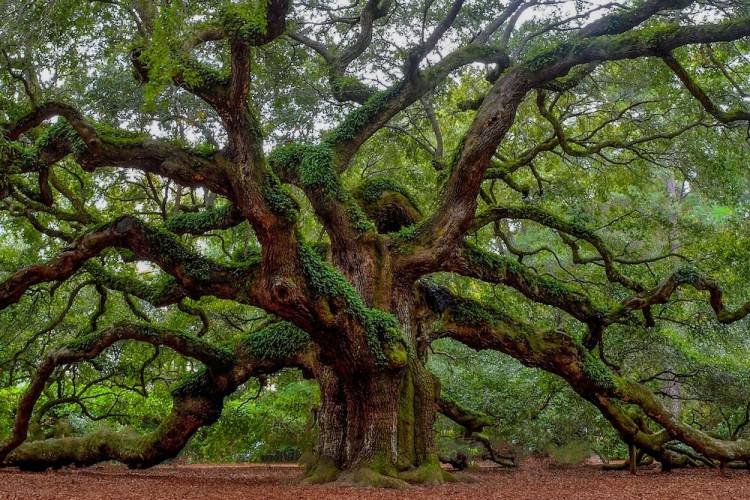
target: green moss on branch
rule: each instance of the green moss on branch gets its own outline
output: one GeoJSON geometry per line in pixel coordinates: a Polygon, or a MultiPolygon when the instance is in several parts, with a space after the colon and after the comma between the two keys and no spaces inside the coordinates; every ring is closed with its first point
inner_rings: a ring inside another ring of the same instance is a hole
{"type": "Polygon", "coordinates": [[[346,305],[346,312],[355,318],[364,327],[366,340],[377,366],[382,369],[388,366],[404,366],[408,355],[406,344],[401,334],[399,323],[393,315],[381,310],[367,307],[362,298],[342,274],[320,259],[314,251],[304,244],[300,249],[301,262],[307,281],[308,286],[316,297],[330,300],[343,301],[346,305]]]}
{"type": "Polygon", "coordinates": [[[418,204],[412,194],[407,189],[391,179],[382,177],[373,177],[362,182],[355,191],[355,196],[364,203],[369,204],[377,202],[385,192],[393,192],[401,195],[419,212],[418,204]]]}
{"type": "Polygon", "coordinates": [[[165,221],[165,228],[170,231],[177,234],[188,234],[199,235],[211,230],[228,228],[240,222],[242,219],[238,211],[233,205],[227,204],[213,207],[193,213],[182,213],[171,217],[165,221]]]}
{"type": "Polygon", "coordinates": [[[301,352],[310,344],[311,340],[310,336],[305,331],[286,321],[280,321],[252,333],[243,340],[243,347],[249,355],[260,359],[283,360],[301,352]]]}
{"type": "Polygon", "coordinates": [[[314,145],[294,143],[278,147],[269,155],[269,162],[273,169],[286,178],[296,178],[302,190],[318,190],[341,201],[346,201],[346,193],[334,168],[332,150],[328,144],[314,145]]]}
{"type": "Polygon", "coordinates": [[[400,93],[402,89],[402,85],[396,85],[386,90],[377,92],[367,99],[364,104],[349,113],[340,125],[328,133],[325,137],[325,141],[328,145],[333,146],[353,139],[374,120],[377,115],[382,112],[389,101],[400,93]]]}

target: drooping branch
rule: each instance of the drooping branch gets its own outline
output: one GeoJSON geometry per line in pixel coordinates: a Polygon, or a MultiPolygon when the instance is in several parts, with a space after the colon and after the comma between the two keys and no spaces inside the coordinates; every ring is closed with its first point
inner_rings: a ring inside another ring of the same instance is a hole
{"type": "Polygon", "coordinates": [[[1,170],[8,174],[32,172],[45,170],[67,155],[72,154],[85,170],[92,171],[98,168],[112,166],[139,170],[156,174],[172,179],[183,186],[192,187],[205,187],[225,196],[232,196],[225,165],[220,153],[205,155],[162,141],[153,140],[133,132],[93,125],[85,120],[77,110],[63,103],[49,102],[33,110],[6,129],[5,138],[0,149],[1,170]],[[49,127],[30,149],[15,142],[19,136],[55,116],[62,116],[67,121],[49,127]]]}
{"type": "Polygon", "coordinates": [[[704,109],[720,122],[725,123],[730,123],[738,121],[750,121],[750,112],[742,109],[730,111],[725,111],[716,105],[705,92],[690,75],[681,63],[670,53],[662,55],[662,59],[685,86],[685,87],[701,105],[704,109]]]}
{"type": "Polygon", "coordinates": [[[440,412],[466,429],[468,433],[481,432],[487,426],[492,425],[492,421],[487,416],[470,411],[462,407],[454,401],[441,396],[438,402],[438,407],[440,412]]]}
{"type": "MultiPolygon", "coordinates": [[[[70,465],[81,467],[114,460],[126,464],[131,468],[147,468],[177,456],[193,435],[200,427],[213,424],[218,418],[222,409],[221,400],[206,394],[175,396],[171,412],[153,432],[143,435],[134,432],[102,430],[82,437],[72,437],[56,438],[23,443],[8,455],[3,465],[19,467],[23,470],[40,471],[70,465]]],[[[208,390],[220,390],[207,380],[201,380],[202,385],[208,390]]]]}
{"type": "MultiPolygon", "coordinates": [[[[588,325],[590,331],[586,343],[590,348],[598,343],[605,326],[625,320],[629,314],[635,311],[644,311],[647,326],[654,325],[648,310],[654,305],[667,303],[676,290],[683,286],[691,286],[697,290],[709,292],[711,306],[719,322],[729,324],[740,320],[750,314],[750,301],[733,310],[728,309],[724,302],[722,289],[719,284],[693,267],[682,267],[651,290],[643,288],[641,292],[624,300],[609,310],[599,308],[586,296],[551,278],[540,276],[516,260],[486,252],[473,246],[465,245],[461,252],[451,259],[443,262],[441,270],[454,272],[490,283],[501,283],[517,290],[531,300],[564,310],[580,321],[588,325]]],[[[585,239],[595,235],[580,228],[568,227],[567,230],[579,232],[578,237],[585,239]]],[[[520,219],[530,215],[525,208],[516,214],[520,219]]],[[[540,221],[554,223],[544,215],[539,213],[540,221]]],[[[597,243],[606,249],[600,239],[597,243]]]]}
{"type": "Polygon", "coordinates": [[[456,272],[462,275],[479,279],[486,282],[504,284],[515,289],[528,298],[536,302],[552,306],[568,312],[573,317],[595,329],[601,328],[607,312],[597,307],[588,297],[563,283],[546,276],[540,276],[526,266],[509,257],[498,256],[470,245],[465,245],[453,259],[444,262],[442,270],[456,272]]]}
{"type": "MultiPolygon", "coordinates": [[[[499,450],[495,449],[489,437],[482,433],[484,428],[492,425],[492,421],[488,416],[475,412],[460,405],[454,401],[441,397],[438,402],[439,412],[465,428],[465,437],[481,444],[484,448],[486,452],[485,456],[496,463],[503,466],[512,467],[516,466],[515,459],[512,455],[503,454],[499,450]]],[[[448,459],[447,462],[458,468],[464,467],[467,465],[457,460],[448,459]]]]}
{"type": "Polygon", "coordinates": [[[672,438],[681,441],[707,457],[723,463],[750,458],[750,441],[744,440],[729,441],[713,437],[676,419],[647,387],[614,373],[593,353],[563,330],[540,330],[509,316],[496,308],[454,296],[443,289],[441,293],[442,301],[432,301],[436,315],[433,337],[451,337],[475,349],[494,349],[508,354],[527,366],[541,368],[564,378],[576,392],[596,405],[629,443],[633,443],[656,458],[668,462],[685,459],[665,447],[672,438]],[[662,427],[662,431],[656,432],[649,431],[617,407],[613,400],[635,405],[649,418],[662,427]]]}
{"type": "Polygon", "coordinates": [[[706,276],[694,267],[684,267],[679,269],[654,288],[623,300],[618,307],[609,313],[610,320],[615,320],[633,311],[647,309],[654,305],[667,303],[673,294],[681,287],[690,286],[700,291],[707,291],[710,298],[709,302],[719,322],[725,324],[733,323],[746,317],[750,312],[750,302],[746,302],[734,310],[729,310],[724,302],[722,288],[716,281],[706,276]]]}
{"type": "Polygon", "coordinates": [[[493,207],[478,215],[472,225],[472,229],[477,229],[497,220],[508,218],[518,220],[522,219],[534,221],[544,226],[560,231],[589,243],[595,248],[601,257],[608,279],[636,292],[641,292],[645,290],[645,286],[638,282],[622,274],[615,266],[615,257],[601,238],[592,231],[580,225],[569,222],[542,209],[531,205],[513,207],[493,207]]]}
{"type": "Polygon", "coordinates": [[[86,122],[78,110],[71,106],[64,103],[51,101],[41,104],[25,115],[6,127],[3,135],[10,140],[16,140],[24,133],[51,118],[58,116],[64,117],[86,144],[91,144],[96,142],[96,132],[94,128],[86,122]]]}
{"type": "Polygon", "coordinates": [[[39,283],[64,280],[70,277],[89,259],[100,254],[107,248],[116,247],[129,249],[141,258],[155,263],[175,278],[180,285],[195,295],[209,294],[232,299],[237,293],[237,286],[251,286],[257,269],[253,263],[236,269],[217,264],[189,250],[165,231],[153,228],[130,216],[123,216],[76,239],[72,244],[46,263],[31,265],[16,272],[0,284],[0,309],[18,301],[27,288],[39,283]],[[242,277],[247,281],[240,283],[238,277],[242,277]]]}
{"type": "Polygon", "coordinates": [[[612,401],[609,395],[614,385],[614,377],[602,362],[564,331],[556,330],[541,330],[508,315],[495,307],[459,297],[442,287],[423,285],[422,292],[435,315],[432,339],[449,337],[477,350],[495,350],[510,355],[528,367],[540,368],[560,376],[569,383],[574,390],[597,406],[628,443],[634,443],[653,456],[670,463],[676,462],[675,457],[662,448],[671,438],[667,432],[652,433],[612,401]],[[429,299],[437,295],[441,300],[429,299]]]}
{"type": "MultiPolygon", "coordinates": [[[[558,373],[561,367],[577,360],[583,347],[563,332],[556,330],[537,330],[530,325],[508,315],[500,310],[472,300],[459,297],[441,288],[442,303],[432,302],[437,317],[432,338],[451,337],[476,350],[489,349],[501,351],[512,356],[528,366],[543,368],[554,373],[558,373]]],[[[432,294],[436,293],[433,285],[422,290],[432,294]]],[[[584,377],[578,373],[575,377],[584,377]]],[[[579,371],[584,369],[579,365],[579,371]]]]}
{"type": "Polygon", "coordinates": [[[105,349],[115,343],[126,340],[135,340],[170,347],[179,353],[199,360],[212,369],[227,370],[234,362],[231,353],[222,351],[197,338],[169,330],[159,329],[149,325],[123,323],[84,337],[72,343],[68,344],[49,354],[39,366],[35,375],[19,404],[11,437],[0,448],[0,463],[4,462],[9,453],[18,447],[26,438],[29,423],[35,405],[54,370],[60,366],[95,358],[105,349]]]}
{"type": "Polygon", "coordinates": [[[133,468],[147,468],[178,455],[198,428],[215,423],[221,414],[224,397],[230,394],[251,377],[275,372],[286,367],[295,367],[310,371],[315,361],[315,351],[306,336],[293,345],[283,341],[287,339],[262,332],[254,332],[232,352],[221,350],[196,337],[143,325],[124,324],[110,328],[63,347],[51,354],[41,366],[22,401],[22,412],[17,413],[15,430],[12,439],[3,444],[0,462],[3,466],[17,466],[24,469],[39,470],[73,464],[80,466],[92,465],[104,461],[117,460],[133,468]],[[136,340],[169,347],[186,356],[193,356],[206,364],[206,369],[195,373],[185,379],[172,391],[173,405],[171,412],[153,432],[143,435],[127,432],[100,431],[86,436],[59,438],[23,443],[33,407],[40,394],[34,395],[39,386],[43,386],[55,366],[92,358],[113,343],[125,340],[136,340]]]}

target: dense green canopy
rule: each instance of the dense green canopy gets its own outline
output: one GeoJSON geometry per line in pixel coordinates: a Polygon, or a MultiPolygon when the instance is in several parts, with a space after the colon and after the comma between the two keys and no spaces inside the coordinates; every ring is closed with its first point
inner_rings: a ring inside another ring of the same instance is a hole
{"type": "Polygon", "coordinates": [[[670,467],[750,463],[750,339],[746,317],[750,310],[750,7],[745,0],[629,0],[618,3],[558,0],[290,1],[14,0],[3,3],[0,47],[0,463],[36,469],[114,459],[143,468],[183,453],[197,460],[288,460],[312,450],[308,480],[330,480],[344,470],[353,482],[393,486],[405,481],[439,480],[422,474],[440,458],[458,465],[464,452],[510,465],[524,453],[545,452],[564,462],[597,453],[604,458],[625,457],[629,447],[670,467]]]}

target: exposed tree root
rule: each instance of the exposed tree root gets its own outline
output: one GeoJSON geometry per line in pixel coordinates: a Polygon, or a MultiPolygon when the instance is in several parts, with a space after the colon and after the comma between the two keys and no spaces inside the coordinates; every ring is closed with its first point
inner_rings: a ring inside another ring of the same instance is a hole
{"type": "Polygon", "coordinates": [[[431,485],[441,484],[445,482],[451,482],[455,481],[452,475],[442,469],[438,461],[424,464],[411,470],[398,473],[399,478],[412,484],[431,485]]]}
{"type": "MultiPolygon", "coordinates": [[[[504,467],[515,467],[517,464],[514,456],[505,454],[494,448],[488,436],[482,433],[483,429],[492,424],[492,420],[487,416],[463,407],[454,401],[441,397],[438,402],[439,411],[444,415],[463,427],[465,431],[465,438],[480,443],[486,452],[481,455],[482,459],[490,460],[504,467]]],[[[457,454],[455,458],[447,457],[440,458],[442,462],[451,464],[456,470],[464,470],[468,465],[468,457],[457,454]]]]}
{"type": "Polygon", "coordinates": [[[303,457],[300,461],[301,465],[305,466],[305,471],[300,479],[300,483],[305,484],[319,484],[332,482],[339,478],[342,472],[334,460],[326,456],[316,457],[312,456],[311,459],[307,457],[303,457]]]}
{"type": "Polygon", "coordinates": [[[365,487],[372,487],[398,489],[404,489],[410,486],[408,482],[402,479],[381,473],[372,468],[366,467],[362,467],[349,471],[343,472],[336,481],[337,484],[350,486],[365,487]]]}
{"type": "Polygon", "coordinates": [[[333,483],[361,487],[381,487],[399,489],[405,488],[412,484],[421,485],[435,485],[459,481],[454,475],[442,469],[439,461],[435,460],[407,470],[399,471],[388,466],[383,467],[380,463],[359,467],[349,470],[342,470],[333,459],[323,456],[318,458],[312,454],[304,454],[299,462],[306,470],[300,478],[300,484],[314,484],[333,483]]]}

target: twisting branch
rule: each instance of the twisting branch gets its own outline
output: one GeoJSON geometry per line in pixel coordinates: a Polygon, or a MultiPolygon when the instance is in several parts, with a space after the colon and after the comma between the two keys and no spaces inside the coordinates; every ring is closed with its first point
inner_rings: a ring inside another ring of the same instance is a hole
{"type": "MultiPolygon", "coordinates": [[[[546,93],[542,90],[537,90],[537,108],[542,116],[552,125],[558,143],[565,154],[576,157],[587,157],[601,152],[606,149],[633,149],[638,145],[655,141],[675,138],[694,128],[705,124],[703,117],[670,131],[658,132],[627,140],[608,139],[593,144],[579,140],[568,138],[559,119],[552,113],[552,105],[546,107],[545,102],[546,93]]],[[[597,130],[591,132],[586,139],[593,136],[597,130]]]]}
{"type": "Polygon", "coordinates": [[[358,38],[352,45],[337,53],[301,33],[291,33],[289,37],[310,47],[323,57],[330,70],[330,82],[334,97],[341,101],[352,101],[362,104],[345,118],[342,123],[329,133],[325,142],[335,151],[337,171],[341,172],[347,168],[351,159],[361,145],[376,132],[386,125],[391,118],[415,102],[442,82],[450,73],[464,66],[475,62],[496,63],[504,69],[510,62],[503,51],[486,45],[483,38],[456,49],[437,63],[422,71],[418,69],[419,63],[434,47],[456,20],[463,4],[462,0],[453,1],[446,14],[427,39],[412,48],[406,58],[403,78],[387,89],[378,91],[369,87],[353,77],[345,74],[346,67],[361,54],[370,42],[373,20],[386,15],[391,1],[372,0],[367,2],[359,18],[362,27],[358,38]]]}
{"type": "Polygon", "coordinates": [[[184,355],[197,359],[210,368],[220,370],[227,369],[233,362],[231,354],[220,350],[203,341],[181,333],[157,328],[147,325],[123,323],[82,338],[53,352],[40,364],[34,377],[19,404],[11,437],[0,448],[0,464],[4,461],[10,452],[19,446],[26,438],[29,423],[35,405],[54,370],[60,366],[95,358],[105,349],[115,343],[126,340],[136,340],[153,344],[167,346],[184,355]]]}
{"type": "Polygon", "coordinates": [[[460,425],[465,428],[468,433],[481,432],[487,426],[492,425],[492,422],[488,416],[473,412],[462,407],[453,400],[441,397],[438,402],[438,407],[441,413],[460,425]]]}
{"type": "Polygon", "coordinates": [[[370,44],[372,37],[374,22],[387,14],[392,4],[392,0],[367,0],[359,16],[359,22],[360,30],[358,35],[351,44],[341,50],[336,60],[337,65],[344,69],[352,62],[363,53],[370,44]]]}
{"type": "Polygon", "coordinates": [[[312,39],[300,32],[292,32],[288,34],[289,38],[312,49],[323,58],[329,69],[329,80],[334,98],[341,102],[350,101],[363,104],[377,91],[351,75],[347,75],[347,68],[371,45],[375,22],[388,14],[393,4],[393,0],[367,0],[359,14],[351,23],[359,25],[359,32],[352,42],[341,48],[329,48],[323,43],[312,39]]]}
{"type": "Polygon", "coordinates": [[[255,266],[231,268],[217,264],[189,250],[163,230],[155,229],[130,216],[123,216],[107,224],[76,239],[72,244],[46,263],[31,265],[16,272],[0,284],[0,309],[18,301],[24,292],[30,287],[38,283],[64,280],[70,277],[89,259],[100,254],[107,248],[116,247],[130,249],[143,259],[154,262],[165,271],[175,277],[179,285],[190,291],[191,295],[213,294],[227,298],[234,297],[238,286],[250,285],[257,270],[255,266]],[[241,276],[248,281],[240,284],[237,278],[241,276]]]}
{"type": "Polygon", "coordinates": [[[508,66],[510,62],[501,50],[483,45],[471,44],[457,49],[434,65],[420,72],[416,72],[397,82],[387,89],[377,92],[367,99],[363,105],[349,113],[346,117],[334,130],[329,133],[326,139],[335,152],[339,171],[345,170],[359,147],[376,132],[387,124],[389,120],[441,84],[448,75],[460,68],[472,63],[496,63],[503,68],[508,66]]]}
{"type": "Polygon", "coordinates": [[[593,328],[599,329],[606,314],[604,310],[600,309],[586,296],[574,290],[565,284],[552,278],[539,276],[526,266],[509,257],[498,256],[467,244],[461,250],[456,256],[443,264],[442,270],[456,272],[462,275],[479,279],[486,282],[504,284],[515,289],[528,298],[536,302],[552,306],[565,311],[575,318],[593,328]]]}
{"type": "Polygon", "coordinates": [[[58,102],[46,102],[36,107],[30,112],[23,116],[14,123],[9,125],[6,129],[3,135],[10,140],[16,140],[24,133],[51,118],[58,116],[64,117],[87,144],[95,144],[97,135],[95,129],[88,124],[86,122],[78,110],[66,104],[58,102]]]}
{"type": "Polygon", "coordinates": [[[419,228],[412,242],[415,249],[406,266],[413,268],[421,268],[428,272],[430,268],[455,251],[470,226],[477,204],[477,196],[496,149],[513,124],[518,107],[531,88],[542,86],[550,81],[565,75],[575,66],[601,61],[608,61],[661,55],[668,51],[685,45],[718,41],[730,41],[750,35],[750,18],[742,17],[714,24],[683,26],[671,25],[654,30],[630,31],[605,37],[573,37],[571,41],[563,43],[509,69],[498,79],[484,100],[453,158],[450,174],[445,184],[443,195],[437,209],[419,228]]]}
{"type": "Polygon", "coordinates": [[[86,171],[93,171],[97,168],[114,166],[154,173],[174,180],[183,186],[192,187],[206,187],[218,193],[231,197],[230,183],[220,153],[204,155],[161,141],[157,141],[129,131],[100,129],[83,119],[79,112],[70,106],[61,103],[49,102],[32,111],[7,128],[4,136],[8,142],[0,142],[0,171],[11,174],[41,171],[45,170],[70,153],[86,171]],[[14,142],[21,134],[56,116],[62,116],[68,125],[58,124],[51,127],[30,150],[14,142]]]}
{"type": "Polygon", "coordinates": [[[193,336],[145,325],[127,323],[114,326],[66,345],[51,353],[40,366],[29,388],[23,396],[17,413],[12,437],[0,447],[0,464],[34,470],[38,470],[72,464],[83,466],[109,460],[118,460],[133,468],[147,468],[177,455],[199,427],[214,423],[221,414],[224,398],[251,377],[275,372],[287,366],[309,369],[314,358],[314,351],[308,341],[297,342],[296,349],[289,349],[281,353],[266,348],[274,346],[274,340],[267,335],[252,335],[232,352],[217,348],[205,341],[193,336]],[[34,406],[55,367],[94,358],[114,342],[133,340],[166,346],[185,356],[193,357],[205,364],[206,368],[185,379],[172,391],[173,405],[171,412],[154,431],[143,436],[127,432],[100,431],[87,436],[51,439],[23,444],[34,406]]]}
{"type": "Polygon", "coordinates": [[[209,318],[207,314],[204,310],[199,307],[195,307],[188,304],[184,301],[182,301],[177,303],[178,309],[184,313],[198,317],[201,322],[201,328],[196,334],[197,337],[203,337],[208,331],[210,327],[210,322],[209,318]]]}
{"type": "Polygon", "coordinates": [[[590,243],[597,251],[601,257],[607,277],[610,281],[618,283],[629,289],[639,292],[645,291],[645,286],[638,282],[622,274],[615,266],[615,257],[599,236],[582,226],[568,222],[540,208],[530,205],[515,207],[493,207],[478,215],[472,225],[472,229],[478,229],[494,221],[507,218],[516,220],[523,219],[534,221],[542,225],[565,233],[590,243]]]}
{"type": "MultiPolygon", "coordinates": [[[[488,436],[481,434],[484,428],[492,425],[492,421],[488,416],[472,411],[445,397],[441,397],[438,402],[439,412],[465,428],[465,438],[479,442],[485,449],[486,453],[486,457],[498,464],[507,467],[516,467],[515,456],[504,454],[494,448],[491,441],[488,436]]],[[[465,467],[466,464],[460,462],[460,456],[454,460],[450,459],[440,461],[448,462],[458,468],[465,467]]]]}
{"type": "Polygon", "coordinates": [[[683,286],[691,286],[697,290],[709,292],[711,306],[719,323],[728,324],[736,322],[750,314],[750,301],[743,304],[733,311],[728,309],[724,303],[722,289],[716,281],[704,275],[694,267],[683,267],[661,282],[657,287],[626,299],[621,302],[619,306],[609,313],[609,318],[612,322],[634,310],[645,310],[654,305],[667,303],[676,290],[683,286]]]}
{"type": "MultiPolygon", "coordinates": [[[[562,377],[584,398],[596,405],[626,440],[669,466],[684,463],[686,458],[665,447],[671,439],[676,439],[690,446],[707,457],[723,463],[750,459],[750,440],[729,441],[715,438],[676,419],[650,390],[642,385],[615,374],[595,355],[564,331],[554,330],[539,330],[504,313],[499,309],[455,296],[445,289],[439,289],[440,300],[427,300],[436,316],[433,331],[433,338],[450,337],[476,349],[493,349],[509,354],[527,366],[541,368],[562,377]],[[635,418],[627,414],[614,403],[614,399],[636,405],[644,415],[663,427],[659,432],[651,432],[635,418]]],[[[435,287],[426,287],[427,293],[435,294],[435,287]]]]}
{"type": "Polygon", "coordinates": [[[670,53],[662,55],[662,59],[685,86],[686,88],[708,113],[722,123],[730,123],[738,121],[750,121],[750,112],[740,109],[732,111],[725,111],[716,106],[705,92],[693,79],[681,63],[670,53]]]}

